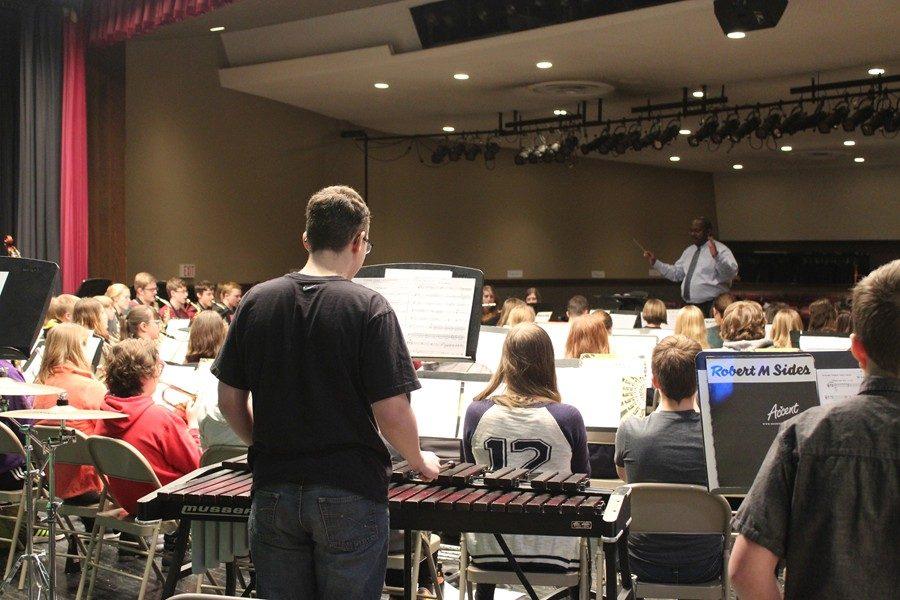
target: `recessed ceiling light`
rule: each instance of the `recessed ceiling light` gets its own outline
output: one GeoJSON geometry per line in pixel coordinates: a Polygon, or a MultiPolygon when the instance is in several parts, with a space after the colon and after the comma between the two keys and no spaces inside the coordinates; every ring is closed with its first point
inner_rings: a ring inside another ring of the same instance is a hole
{"type": "Polygon", "coordinates": [[[466,73],[455,73],[453,76],[454,79],[459,80],[468,80],[470,76],[466,73]]]}
{"type": "Polygon", "coordinates": [[[689,135],[691,134],[691,130],[689,129],[680,129],[679,132],[679,134],[684,135],[689,135]]]}
{"type": "Polygon", "coordinates": [[[451,133],[455,131],[455,127],[448,125],[444,126],[443,125],[442,129],[444,132],[451,133]]]}
{"type": "Polygon", "coordinates": [[[692,92],[692,96],[695,98],[703,98],[704,96],[704,91],[702,90],[696,90],[692,92]]]}
{"type": "Polygon", "coordinates": [[[865,158],[863,157],[855,157],[853,161],[857,163],[861,163],[865,162],[865,158]]]}
{"type": "Polygon", "coordinates": [[[225,30],[226,28],[223,26],[215,26],[210,28],[209,29],[210,32],[220,32],[225,30]]]}
{"type": "Polygon", "coordinates": [[[741,164],[735,164],[731,167],[735,170],[741,170],[743,169],[743,165],[741,164]]]}
{"type": "Polygon", "coordinates": [[[746,33],[742,31],[734,31],[729,33],[728,32],[727,37],[731,39],[742,39],[746,37],[746,33]]]}
{"type": "Polygon", "coordinates": [[[551,62],[547,61],[541,61],[536,63],[536,67],[540,69],[548,69],[552,67],[553,65],[551,62]]]}
{"type": "Polygon", "coordinates": [[[378,89],[387,89],[390,87],[388,83],[382,82],[376,82],[378,83],[374,83],[374,87],[378,89]]]}
{"type": "Polygon", "coordinates": [[[868,74],[874,76],[884,75],[885,73],[885,69],[883,68],[877,67],[873,67],[868,70],[868,74]]]}
{"type": "Polygon", "coordinates": [[[554,115],[559,116],[563,116],[567,115],[567,111],[564,109],[555,109],[553,112],[554,115]]]}
{"type": "Polygon", "coordinates": [[[853,140],[845,140],[843,143],[844,146],[855,146],[856,144],[857,143],[853,140]]]}
{"type": "Polygon", "coordinates": [[[792,146],[787,145],[779,147],[781,148],[779,149],[784,152],[789,152],[793,150],[792,146]]]}
{"type": "Polygon", "coordinates": [[[672,162],[677,162],[681,160],[679,156],[670,156],[669,159],[672,162]]]}

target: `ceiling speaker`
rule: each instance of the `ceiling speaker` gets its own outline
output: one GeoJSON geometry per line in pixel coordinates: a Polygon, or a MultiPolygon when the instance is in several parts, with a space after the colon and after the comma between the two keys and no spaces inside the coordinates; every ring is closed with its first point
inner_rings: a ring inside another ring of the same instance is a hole
{"type": "Polygon", "coordinates": [[[776,27],[788,4],[788,0],[714,0],[714,12],[725,34],[736,32],[746,32],[776,27]]]}

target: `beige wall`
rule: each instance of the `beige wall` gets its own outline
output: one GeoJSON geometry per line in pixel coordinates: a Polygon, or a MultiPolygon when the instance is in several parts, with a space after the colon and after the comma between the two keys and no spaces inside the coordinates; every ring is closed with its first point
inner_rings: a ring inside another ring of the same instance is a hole
{"type": "MultiPolygon", "coordinates": [[[[362,188],[362,153],[337,135],[347,124],[278,103],[219,88],[216,71],[220,62],[218,39],[213,36],[181,40],[138,40],[127,43],[127,137],[126,172],[127,264],[129,274],[146,269],[162,278],[176,274],[178,263],[196,263],[199,277],[221,280],[255,281],[276,275],[306,260],[298,241],[305,201],[314,190],[337,181],[362,188]]],[[[375,246],[369,262],[424,261],[453,263],[483,268],[488,277],[505,277],[508,269],[523,269],[526,278],[587,278],[592,270],[604,270],[607,277],[647,277],[648,268],[631,240],[633,236],[671,260],[686,246],[689,218],[701,213],[715,219],[713,180],[709,174],[587,160],[570,169],[558,164],[514,167],[510,151],[501,152],[494,171],[485,170],[483,159],[436,168],[420,163],[415,151],[396,162],[370,161],[370,202],[374,215],[371,238],[375,246]]],[[[401,146],[376,152],[379,157],[396,156],[401,146]]],[[[427,164],[431,152],[422,149],[427,164]]]]}
{"type": "Polygon", "coordinates": [[[720,235],[725,239],[782,241],[787,240],[899,240],[900,234],[900,170],[895,167],[874,167],[860,165],[851,168],[798,170],[761,173],[716,174],[714,178],[717,210],[720,235]]]}

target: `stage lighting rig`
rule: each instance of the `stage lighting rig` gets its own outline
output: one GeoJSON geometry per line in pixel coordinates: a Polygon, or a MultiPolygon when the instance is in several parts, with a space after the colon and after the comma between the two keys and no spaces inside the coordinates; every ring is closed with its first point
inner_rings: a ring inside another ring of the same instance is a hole
{"type": "Polygon", "coordinates": [[[856,110],[842,121],[842,129],[847,132],[852,132],[861,124],[873,116],[875,109],[871,102],[862,102],[857,105],[856,110]]]}
{"type": "Polygon", "coordinates": [[[701,125],[696,132],[687,138],[688,144],[692,147],[698,147],[700,143],[710,137],[717,129],[719,124],[716,115],[712,114],[701,125]]]}
{"type": "Polygon", "coordinates": [[[734,133],[729,136],[730,142],[737,143],[754,131],[760,126],[761,122],[759,114],[755,112],[749,114],[743,123],[736,129],[734,133]]]}
{"type": "Polygon", "coordinates": [[[879,110],[867,121],[861,124],[860,129],[864,136],[872,136],[880,128],[885,127],[893,121],[895,109],[888,105],[888,106],[879,110]]]}
{"type": "Polygon", "coordinates": [[[817,127],[819,132],[825,134],[830,133],[832,129],[833,129],[840,125],[850,112],[850,108],[846,103],[842,103],[832,109],[832,110],[823,120],[818,123],[817,127]]]}
{"type": "Polygon", "coordinates": [[[738,129],[741,123],[738,116],[736,115],[728,119],[718,127],[716,131],[710,135],[710,141],[715,144],[721,144],[726,139],[730,139],[730,136],[734,134],[738,129]]]}
{"type": "Polygon", "coordinates": [[[447,156],[449,150],[446,145],[442,143],[437,146],[432,153],[431,158],[431,162],[434,164],[441,164],[447,156]]]}
{"type": "Polygon", "coordinates": [[[495,159],[500,150],[500,145],[493,141],[488,141],[485,145],[483,152],[485,161],[491,161],[495,159]]]}
{"type": "Polygon", "coordinates": [[[448,153],[448,157],[451,162],[455,162],[459,161],[465,151],[465,144],[460,141],[452,145],[449,149],[448,153]]]}
{"type": "Polygon", "coordinates": [[[779,127],[782,121],[782,115],[780,112],[772,111],[766,117],[755,131],[755,135],[758,139],[763,140],[770,136],[774,139],[777,139],[781,137],[781,130],[779,127]]]}
{"type": "Polygon", "coordinates": [[[481,152],[482,150],[481,146],[475,143],[472,143],[465,146],[464,156],[467,161],[474,161],[481,152]]]}
{"type": "Polygon", "coordinates": [[[528,162],[528,158],[530,154],[531,150],[525,148],[521,148],[514,158],[514,163],[519,166],[524,165],[528,162]]]}
{"type": "Polygon", "coordinates": [[[780,138],[784,133],[792,135],[800,131],[804,128],[804,123],[808,120],[808,115],[804,112],[802,108],[798,106],[788,115],[783,120],[773,131],[780,138]]]}
{"type": "Polygon", "coordinates": [[[652,143],[653,147],[657,150],[660,150],[675,139],[679,134],[681,127],[680,123],[672,121],[652,143]]]}

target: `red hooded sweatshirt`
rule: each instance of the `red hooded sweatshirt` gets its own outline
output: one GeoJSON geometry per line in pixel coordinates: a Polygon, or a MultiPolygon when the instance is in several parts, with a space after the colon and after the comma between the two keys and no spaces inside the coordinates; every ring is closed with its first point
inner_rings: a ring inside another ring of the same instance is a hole
{"type": "MultiPolygon", "coordinates": [[[[150,396],[121,398],[108,394],[104,399],[101,409],[125,413],[127,418],[96,421],[94,434],[123,440],[134,446],[148,461],[163,486],[197,469],[201,457],[199,430],[188,428],[183,419],[165,408],[155,404],[150,396]]],[[[136,500],[153,490],[152,486],[116,479],[109,482],[111,494],[118,504],[130,514],[136,513],[136,500]]]]}

